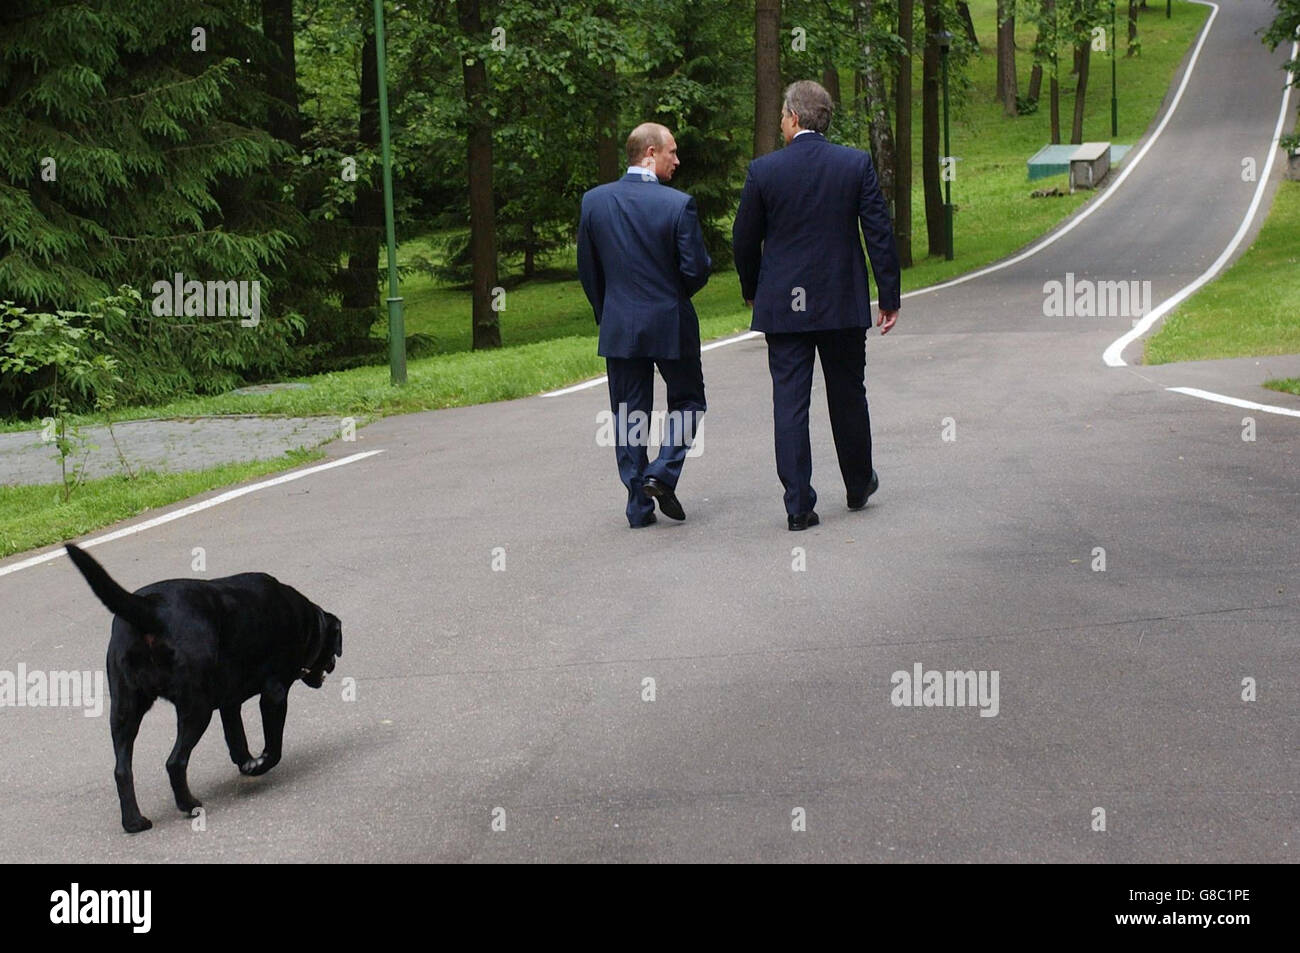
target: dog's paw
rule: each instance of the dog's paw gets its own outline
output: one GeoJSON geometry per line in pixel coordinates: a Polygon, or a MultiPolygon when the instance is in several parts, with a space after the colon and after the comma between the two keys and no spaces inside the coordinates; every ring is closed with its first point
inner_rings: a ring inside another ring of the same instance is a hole
{"type": "Polygon", "coordinates": [[[142,816],[132,819],[123,819],[123,827],[126,832],[132,834],[139,833],[151,829],[153,825],[149,819],[142,816]]]}
{"type": "Polygon", "coordinates": [[[267,772],[279,762],[280,757],[263,754],[249,760],[239,766],[240,773],[249,776],[258,776],[267,772]]]}
{"type": "Polygon", "coordinates": [[[177,800],[177,806],[180,811],[190,816],[194,816],[194,812],[198,809],[202,807],[202,802],[196,798],[192,798],[188,801],[177,800]]]}

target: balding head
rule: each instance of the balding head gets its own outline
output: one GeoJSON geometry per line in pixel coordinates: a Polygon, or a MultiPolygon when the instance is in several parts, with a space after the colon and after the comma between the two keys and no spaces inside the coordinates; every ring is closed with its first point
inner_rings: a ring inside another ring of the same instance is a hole
{"type": "Polygon", "coordinates": [[[651,163],[645,160],[653,160],[653,170],[660,180],[666,181],[672,178],[673,173],[678,165],[676,142],[670,130],[659,123],[645,122],[634,128],[627,139],[626,150],[628,165],[650,167],[651,163]]]}
{"type": "Polygon", "coordinates": [[[652,122],[646,122],[635,127],[629,135],[626,144],[626,153],[629,166],[638,164],[647,154],[650,148],[662,149],[666,139],[671,137],[670,131],[663,125],[652,122]]]}

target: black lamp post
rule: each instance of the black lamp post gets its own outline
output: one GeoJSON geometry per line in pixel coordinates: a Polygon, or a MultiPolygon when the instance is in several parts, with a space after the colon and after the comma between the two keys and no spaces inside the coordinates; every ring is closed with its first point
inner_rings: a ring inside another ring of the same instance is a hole
{"type": "Polygon", "coordinates": [[[388,298],[390,382],[394,385],[405,385],[407,378],[403,306],[403,299],[400,295],[395,247],[395,231],[390,134],[387,93],[385,33],[383,14],[383,0],[374,0],[378,101],[381,130],[381,148],[389,287],[388,298]]]}
{"type": "Polygon", "coordinates": [[[949,87],[948,56],[953,36],[950,32],[944,30],[937,34],[942,64],[944,147],[944,161],[947,165],[944,177],[945,193],[944,209],[945,221],[945,259],[951,261],[954,257],[953,210],[951,199],[951,179],[954,171],[949,138],[949,87]]]}
{"type": "Polygon", "coordinates": [[[1111,42],[1110,47],[1112,74],[1112,95],[1111,102],[1112,124],[1111,134],[1113,139],[1118,135],[1117,118],[1118,114],[1117,110],[1116,59],[1116,49],[1118,41],[1118,36],[1116,30],[1116,5],[1115,0],[1111,0],[1111,42]]]}

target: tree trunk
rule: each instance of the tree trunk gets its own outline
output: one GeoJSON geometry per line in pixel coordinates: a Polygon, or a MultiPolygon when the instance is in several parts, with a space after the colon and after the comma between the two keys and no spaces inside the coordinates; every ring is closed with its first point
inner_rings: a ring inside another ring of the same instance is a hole
{"type": "MultiPolygon", "coordinates": [[[[615,66],[612,62],[601,66],[598,71],[600,88],[598,92],[596,108],[596,153],[598,182],[605,183],[613,181],[621,176],[623,166],[620,156],[620,146],[618,134],[618,82],[615,66]]],[[[614,24],[615,18],[612,5],[602,1],[595,7],[595,15],[614,24]]]]}
{"type": "Polygon", "coordinates": [[[968,3],[963,0],[957,0],[956,5],[959,15],[963,22],[963,29],[969,41],[974,48],[979,51],[980,47],[968,3]]]}
{"type": "Polygon", "coordinates": [[[1050,135],[1052,144],[1060,144],[1061,140],[1059,102],[1060,104],[1059,83],[1055,73],[1050,82],[1050,135]]]}
{"type": "Polygon", "coordinates": [[[1078,64],[1078,78],[1075,95],[1071,140],[1074,145],[1082,142],[1084,114],[1089,69],[1091,45],[1090,40],[1086,39],[1076,45],[1076,56],[1078,64]]]}
{"type": "Polygon", "coordinates": [[[1013,117],[1018,115],[1017,103],[1018,89],[1015,55],[1015,20],[1012,12],[1013,8],[1004,0],[999,0],[997,42],[998,80],[998,94],[1003,104],[1004,116],[1013,117]]]}
{"type": "MultiPolygon", "coordinates": [[[[1055,44],[1056,34],[1053,29],[1053,45],[1051,55],[1051,64],[1053,68],[1049,91],[1050,105],[1050,140],[1052,144],[1061,144],[1059,105],[1060,101],[1058,72],[1059,68],[1058,57],[1055,44]]],[[[1055,25],[1056,7],[1056,0],[1044,0],[1044,12],[1052,15],[1055,25]]]]}
{"type": "Polygon", "coordinates": [[[863,48],[865,67],[862,72],[861,85],[871,147],[870,151],[880,187],[888,205],[892,206],[896,179],[895,171],[896,161],[887,87],[879,65],[866,41],[867,32],[874,16],[875,0],[858,0],[855,10],[855,29],[863,48]]]}
{"type": "MultiPolygon", "coordinates": [[[[342,309],[356,313],[355,322],[349,321],[351,337],[365,338],[378,315],[380,274],[379,267],[383,209],[381,182],[377,180],[367,184],[358,180],[348,244],[349,251],[341,298],[342,309]]],[[[358,144],[378,152],[380,141],[376,44],[372,19],[367,27],[363,42],[358,128],[358,144]]]]}
{"type": "Polygon", "coordinates": [[[755,0],[755,101],[753,154],[756,158],[775,150],[780,124],[781,101],[780,44],[780,0],[755,0]]]}
{"type": "Polygon", "coordinates": [[[1132,56],[1138,54],[1138,0],[1129,0],[1128,7],[1127,39],[1128,44],[1126,56],[1132,56]]]}
{"type": "Polygon", "coordinates": [[[1041,63],[1036,63],[1032,65],[1027,94],[1027,99],[1031,101],[1037,101],[1041,94],[1041,88],[1043,71],[1041,63]]]}
{"type": "MultiPolygon", "coordinates": [[[[607,183],[615,180],[621,176],[622,166],[619,147],[617,124],[617,103],[612,99],[603,97],[597,108],[597,136],[596,143],[598,180],[602,183],[607,183]]],[[[600,69],[601,82],[604,90],[612,90],[616,88],[617,79],[613,65],[600,69]]]]}
{"type": "Polygon", "coordinates": [[[841,94],[838,70],[834,66],[833,64],[828,62],[823,69],[821,81],[822,86],[826,89],[837,109],[841,103],[841,94]]]}
{"type": "Polygon", "coordinates": [[[922,99],[923,122],[922,139],[922,173],[929,256],[943,255],[946,251],[946,240],[940,172],[940,117],[939,108],[941,56],[936,36],[941,30],[940,0],[922,0],[926,35],[923,58],[922,99]]]}
{"type": "Polygon", "coordinates": [[[995,97],[999,102],[1003,102],[1005,91],[1005,77],[1003,68],[1004,50],[1002,23],[1007,15],[1006,8],[1008,0],[996,0],[996,57],[997,61],[995,73],[996,79],[995,97]]]}
{"type": "Polygon", "coordinates": [[[266,90],[270,100],[268,115],[268,130],[274,137],[291,143],[298,148],[301,144],[298,92],[296,82],[296,64],[293,17],[293,0],[262,0],[262,23],[264,36],[276,50],[266,72],[266,90]]]}
{"type": "MultiPolygon", "coordinates": [[[[480,55],[463,59],[463,78],[469,125],[467,144],[473,298],[473,349],[501,347],[501,340],[498,314],[491,308],[493,289],[497,284],[497,265],[494,208],[492,192],[493,167],[491,118],[488,113],[486,67],[480,55]]],[[[479,0],[457,0],[459,26],[464,37],[477,41],[483,40],[479,0]]]]}
{"type": "Polygon", "coordinates": [[[895,154],[894,227],[901,268],[912,268],[912,214],[911,199],[912,177],[912,69],[914,0],[899,0],[898,35],[902,41],[903,51],[899,59],[895,95],[896,129],[895,154]]]}

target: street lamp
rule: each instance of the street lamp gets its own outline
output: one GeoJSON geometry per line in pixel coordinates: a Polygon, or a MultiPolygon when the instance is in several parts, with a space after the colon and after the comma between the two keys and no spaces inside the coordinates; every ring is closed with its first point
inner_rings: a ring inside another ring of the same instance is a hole
{"type": "Polygon", "coordinates": [[[1111,14],[1111,40],[1112,94],[1111,102],[1112,124],[1111,138],[1118,136],[1117,121],[1116,50],[1118,41],[1116,29],[1116,5],[1115,0],[1111,0],[1110,10],[1111,14]]]}
{"type": "Polygon", "coordinates": [[[944,160],[946,164],[946,172],[944,176],[945,196],[944,208],[945,224],[945,260],[952,261],[954,257],[953,208],[951,201],[951,179],[954,172],[949,135],[949,87],[948,56],[953,36],[950,32],[943,30],[937,34],[942,64],[944,147],[944,160]]]}
{"type": "Polygon", "coordinates": [[[402,306],[403,300],[399,295],[396,257],[391,154],[386,77],[386,58],[383,13],[383,0],[374,0],[374,9],[379,110],[380,114],[387,250],[389,281],[389,295],[387,299],[389,327],[390,382],[394,385],[404,385],[407,381],[404,324],[402,306]]]}

